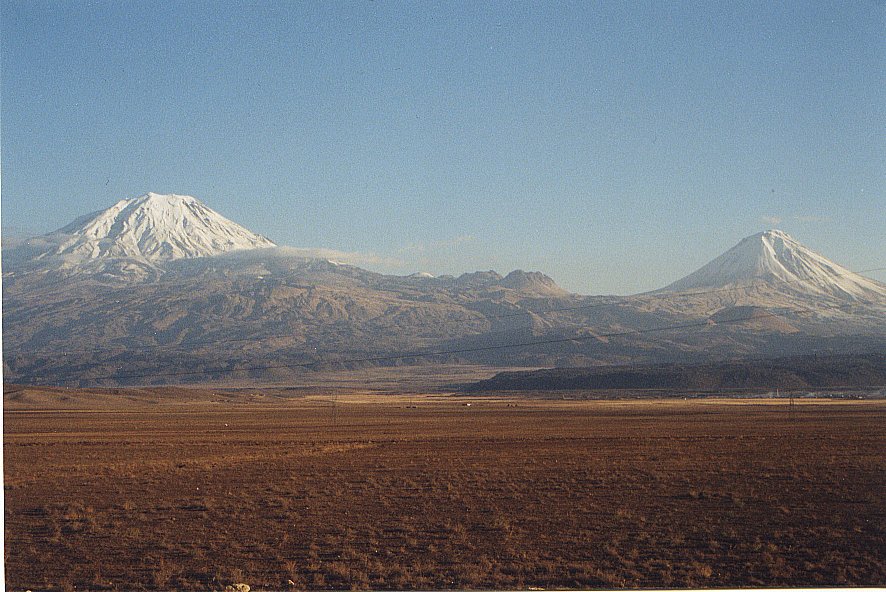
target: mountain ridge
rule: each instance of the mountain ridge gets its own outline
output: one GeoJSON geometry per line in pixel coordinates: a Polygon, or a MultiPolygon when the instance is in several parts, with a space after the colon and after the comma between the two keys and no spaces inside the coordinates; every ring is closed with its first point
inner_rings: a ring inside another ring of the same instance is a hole
{"type": "MultiPolygon", "coordinates": [[[[842,268],[811,252],[784,233],[770,231],[749,237],[687,278],[713,286],[701,289],[681,280],[668,286],[688,289],[626,296],[585,296],[566,292],[544,273],[516,270],[504,276],[492,270],[433,277],[387,275],[306,255],[286,247],[241,248],[213,255],[169,259],[116,256],[108,245],[95,257],[52,274],[54,255],[26,258],[22,267],[4,251],[4,365],[8,377],[20,381],[52,379],[114,384],[114,375],[143,376],[145,381],[176,380],[162,376],[213,377],[219,372],[259,377],[293,377],[303,365],[358,364],[362,358],[410,364],[423,360],[518,366],[556,366],[703,361],[712,358],[886,349],[886,293],[886,286],[865,278],[864,290],[855,290],[855,284],[827,284],[829,269],[842,274],[842,268]],[[724,256],[737,263],[718,276],[711,265],[724,256]],[[94,346],[84,353],[83,343],[94,346]]],[[[83,228],[97,217],[81,217],[74,228],[83,228]]]]}
{"type": "MultiPolygon", "coordinates": [[[[155,277],[143,271],[159,272],[170,262],[254,251],[260,259],[262,249],[267,249],[268,256],[287,257],[287,249],[225,218],[194,197],[176,194],[161,194],[150,192],[138,197],[121,200],[106,209],[82,216],[54,232],[27,240],[25,245],[4,250],[4,259],[9,259],[12,266],[81,272],[126,280],[128,268],[142,271],[131,276],[155,277]]],[[[836,299],[847,298],[868,301],[886,298],[886,285],[852,272],[809,249],[783,231],[772,229],[749,236],[703,266],[675,282],[646,294],[675,293],[745,287],[771,293],[772,289],[836,299]]],[[[568,293],[542,272],[515,270],[504,276],[492,270],[466,272],[457,277],[411,274],[414,280],[450,281],[478,287],[496,285],[535,293],[539,296],[560,296],[568,293]]],[[[306,253],[291,255],[312,258],[311,249],[292,249],[306,253]]],[[[765,303],[744,301],[735,305],[756,305],[765,303]]]]}

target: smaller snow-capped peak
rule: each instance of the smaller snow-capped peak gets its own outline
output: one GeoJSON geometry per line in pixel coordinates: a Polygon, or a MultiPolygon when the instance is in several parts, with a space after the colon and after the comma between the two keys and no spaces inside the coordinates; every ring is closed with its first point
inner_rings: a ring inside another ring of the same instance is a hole
{"type": "Polygon", "coordinates": [[[786,288],[798,292],[814,293],[839,298],[852,297],[866,300],[886,298],[886,286],[850,271],[806,247],[781,230],[769,230],[745,238],[735,246],[696,271],[661,290],[667,292],[679,292],[698,289],[715,288],[759,282],[786,288]]]}
{"type": "Polygon", "coordinates": [[[158,262],[217,255],[232,251],[276,246],[273,242],[225,218],[193,197],[184,195],[148,193],[140,197],[121,200],[107,209],[79,219],[48,236],[56,246],[41,257],[60,256],[71,265],[104,258],[128,257],[158,262]]]}

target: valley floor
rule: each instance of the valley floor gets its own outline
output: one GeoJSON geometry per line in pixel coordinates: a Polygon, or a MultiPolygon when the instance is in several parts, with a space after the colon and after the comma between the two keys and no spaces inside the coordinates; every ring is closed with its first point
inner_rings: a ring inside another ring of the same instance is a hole
{"type": "Polygon", "coordinates": [[[725,401],[559,401],[455,397],[442,395],[304,396],[292,400],[196,398],[186,405],[152,401],[143,393],[124,404],[50,410],[8,400],[4,410],[6,573],[8,590],[211,590],[242,581],[259,590],[331,589],[572,588],[802,586],[885,585],[886,573],[886,402],[882,401],[725,401]]]}

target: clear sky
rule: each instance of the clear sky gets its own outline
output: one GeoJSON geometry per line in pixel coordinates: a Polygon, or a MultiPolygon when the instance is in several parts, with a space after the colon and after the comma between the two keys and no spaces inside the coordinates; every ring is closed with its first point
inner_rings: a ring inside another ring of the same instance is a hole
{"type": "Polygon", "coordinates": [[[746,236],[774,226],[852,270],[886,266],[886,8],[883,2],[468,2],[157,2],[0,0],[2,36],[2,223],[5,234],[39,234],[60,227],[75,217],[148,192],[193,194],[218,212],[282,244],[363,253],[363,267],[402,274],[420,270],[454,274],[480,269],[544,271],[568,289],[583,293],[631,293],[658,288],[692,271],[746,236]]]}

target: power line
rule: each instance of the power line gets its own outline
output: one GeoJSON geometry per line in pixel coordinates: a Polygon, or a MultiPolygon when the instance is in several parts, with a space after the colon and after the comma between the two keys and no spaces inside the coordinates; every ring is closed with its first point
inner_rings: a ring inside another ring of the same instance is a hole
{"type": "MultiPolygon", "coordinates": [[[[334,360],[318,360],[310,362],[262,365],[240,368],[226,368],[164,372],[144,372],[102,375],[85,377],[91,380],[176,377],[183,376],[208,375],[238,372],[250,372],[261,370],[307,368],[331,364],[338,365],[383,362],[440,356],[444,356],[538,346],[615,337],[638,335],[676,330],[699,328],[710,326],[711,322],[707,320],[652,328],[554,338],[523,342],[442,350],[404,352],[396,354],[391,354],[334,360]]],[[[758,320],[762,317],[785,318],[788,313],[799,314],[808,314],[853,306],[854,304],[836,306],[787,310],[780,313],[767,311],[757,311],[750,316],[724,320],[716,323],[718,325],[735,324],[747,321],[758,320]]]]}
{"type": "MultiPolygon", "coordinates": [[[[652,292],[629,296],[599,296],[595,298],[612,298],[616,300],[583,305],[553,308],[542,310],[525,310],[494,315],[487,315],[471,309],[465,309],[480,316],[477,321],[489,321],[509,318],[524,317],[530,314],[541,315],[559,312],[573,312],[620,305],[637,301],[648,302],[675,300],[682,298],[715,294],[745,291],[765,285],[764,280],[750,282],[746,285],[689,292],[652,292]]],[[[187,352],[198,346],[254,342],[291,337],[291,334],[283,334],[225,339],[221,341],[209,339],[194,341],[179,345],[165,344],[145,345],[135,348],[120,345],[107,347],[75,350],[68,349],[62,352],[51,348],[15,351],[15,355],[50,354],[60,356],[79,354],[109,353],[118,349],[120,354],[129,354],[157,350],[164,350],[170,353],[179,351],[187,352]]],[[[878,271],[886,270],[886,267],[877,267],[831,275],[827,277],[836,278],[878,271]]],[[[805,281],[798,278],[793,280],[784,280],[783,283],[788,284],[805,281]]],[[[487,333],[478,333],[474,336],[490,335],[487,333]]]]}

